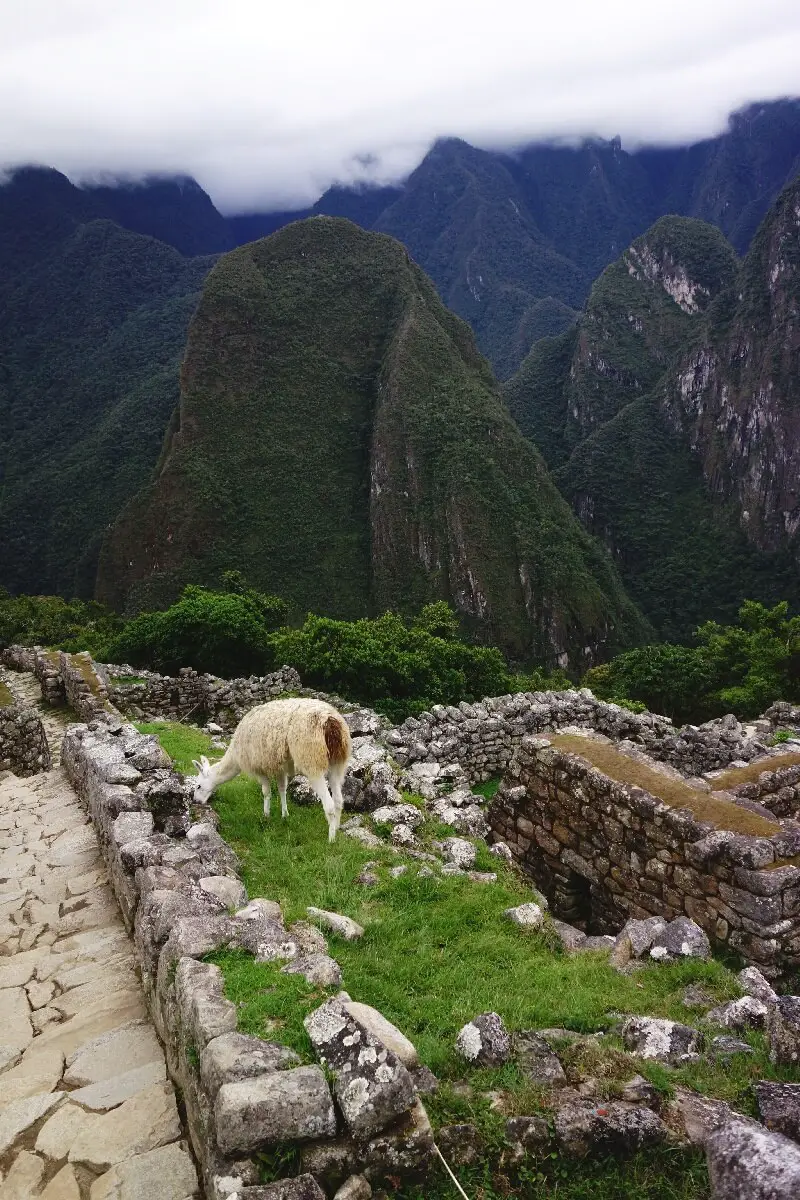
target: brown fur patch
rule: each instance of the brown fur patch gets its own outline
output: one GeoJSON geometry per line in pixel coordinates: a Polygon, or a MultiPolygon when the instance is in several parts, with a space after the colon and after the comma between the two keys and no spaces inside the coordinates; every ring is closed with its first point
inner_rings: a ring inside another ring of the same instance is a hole
{"type": "Polygon", "coordinates": [[[330,716],[326,720],[324,726],[324,736],[329,759],[331,763],[345,762],[349,755],[349,734],[341,718],[330,716]]]}

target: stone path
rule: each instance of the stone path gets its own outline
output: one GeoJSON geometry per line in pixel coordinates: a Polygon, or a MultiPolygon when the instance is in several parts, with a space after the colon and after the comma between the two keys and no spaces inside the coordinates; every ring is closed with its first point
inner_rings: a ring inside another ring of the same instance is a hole
{"type": "MultiPolygon", "coordinates": [[[[173,1088],[167,1078],[163,1052],[149,1020],[128,937],[88,817],[59,766],[24,781],[10,775],[0,778],[0,1200],[156,1200],[188,1200],[199,1195],[196,1172],[183,1136],[173,1088]]],[[[9,673],[3,677],[15,693],[34,703],[39,694],[34,679],[9,673]]],[[[57,763],[64,717],[50,712],[42,715],[57,763]]]]}

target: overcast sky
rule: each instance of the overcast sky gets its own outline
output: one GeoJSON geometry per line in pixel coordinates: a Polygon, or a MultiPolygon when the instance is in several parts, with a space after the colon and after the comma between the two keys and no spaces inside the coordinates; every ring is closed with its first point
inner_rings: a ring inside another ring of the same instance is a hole
{"type": "Polygon", "coordinates": [[[800,1],[788,0],[406,0],[398,4],[374,0],[238,0],[0,0],[0,165],[38,162],[58,167],[72,177],[181,171],[195,176],[224,211],[283,206],[311,201],[333,181],[397,179],[414,167],[436,136],[456,135],[482,146],[506,146],[539,138],[620,135],[628,147],[642,141],[690,141],[721,131],[730,111],[750,101],[800,94],[800,1]]]}

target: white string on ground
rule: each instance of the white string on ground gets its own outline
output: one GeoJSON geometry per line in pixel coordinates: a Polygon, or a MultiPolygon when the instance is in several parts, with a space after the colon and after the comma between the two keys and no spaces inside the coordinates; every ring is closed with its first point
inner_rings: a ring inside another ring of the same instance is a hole
{"type": "Polygon", "coordinates": [[[436,1143],[434,1143],[434,1149],[444,1166],[453,1183],[464,1200],[469,1200],[469,1198],[445,1159],[436,1143]]]}

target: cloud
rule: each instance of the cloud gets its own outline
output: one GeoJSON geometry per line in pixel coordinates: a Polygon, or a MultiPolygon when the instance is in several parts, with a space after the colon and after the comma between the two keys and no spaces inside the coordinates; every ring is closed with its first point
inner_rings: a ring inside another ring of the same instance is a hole
{"type": "Polygon", "coordinates": [[[800,5],[794,0],[607,0],[574,0],[569,4],[522,0],[408,0],[401,6],[366,0],[301,0],[282,5],[255,0],[27,0],[0,13],[0,165],[37,162],[58,167],[73,178],[165,172],[193,174],[224,211],[305,203],[333,182],[397,180],[413,168],[437,136],[460,136],[480,146],[510,146],[534,139],[620,135],[627,146],[648,142],[687,142],[722,130],[729,112],[745,103],[800,93],[800,5]]]}

